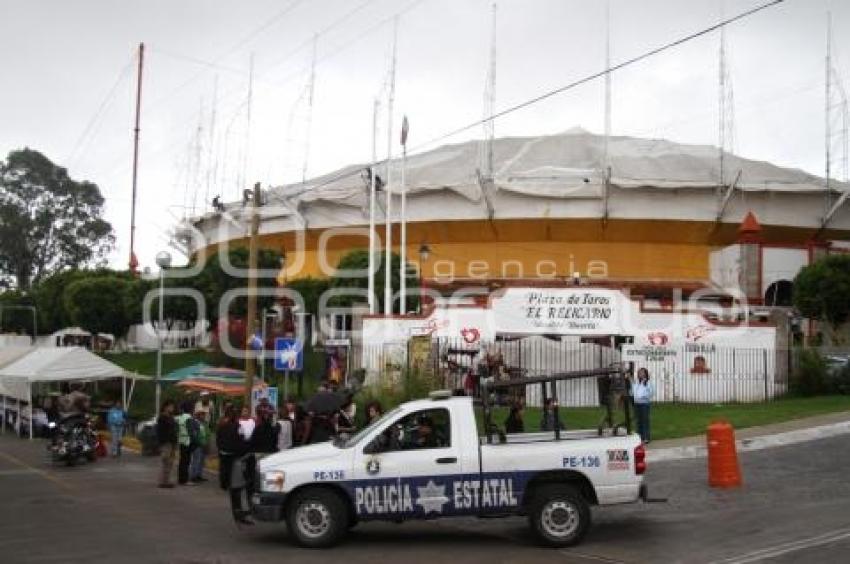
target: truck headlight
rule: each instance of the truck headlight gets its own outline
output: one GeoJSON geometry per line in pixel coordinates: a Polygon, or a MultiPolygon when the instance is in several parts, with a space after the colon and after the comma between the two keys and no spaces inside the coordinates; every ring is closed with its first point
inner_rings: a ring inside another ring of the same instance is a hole
{"type": "Polygon", "coordinates": [[[262,482],[262,491],[277,492],[283,492],[285,479],[285,473],[282,471],[269,471],[261,474],[262,482]]]}

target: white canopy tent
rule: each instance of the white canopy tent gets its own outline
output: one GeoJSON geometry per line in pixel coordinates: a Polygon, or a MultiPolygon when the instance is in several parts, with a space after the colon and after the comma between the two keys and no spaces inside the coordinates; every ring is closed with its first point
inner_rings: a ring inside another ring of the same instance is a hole
{"type": "MultiPolygon", "coordinates": [[[[0,392],[3,396],[3,409],[5,414],[7,397],[16,399],[19,406],[21,401],[28,402],[32,415],[32,391],[34,385],[42,383],[76,381],[84,382],[120,378],[125,382],[126,377],[135,378],[119,366],[83,348],[75,347],[14,347],[0,349],[0,392]]],[[[32,417],[29,419],[29,435],[32,440],[32,417]]],[[[121,389],[126,390],[126,383],[121,389]]]]}

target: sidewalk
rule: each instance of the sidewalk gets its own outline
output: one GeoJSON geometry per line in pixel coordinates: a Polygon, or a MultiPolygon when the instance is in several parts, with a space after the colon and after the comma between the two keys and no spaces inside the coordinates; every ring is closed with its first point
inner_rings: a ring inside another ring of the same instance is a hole
{"type": "MultiPolygon", "coordinates": [[[[787,421],[768,425],[744,428],[735,432],[738,451],[743,452],[793,444],[843,434],[850,434],[850,411],[844,411],[787,421]]],[[[647,459],[651,462],[706,457],[706,445],[705,434],[696,436],[650,442],[647,448],[647,459]]]]}

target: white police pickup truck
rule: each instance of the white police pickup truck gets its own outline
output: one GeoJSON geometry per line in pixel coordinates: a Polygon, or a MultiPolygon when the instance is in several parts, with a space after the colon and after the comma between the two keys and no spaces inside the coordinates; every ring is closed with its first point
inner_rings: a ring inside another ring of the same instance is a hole
{"type": "Polygon", "coordinates": [[[431,398],[404,403],[349,439],[291,449],[266,457],[259,462],[258,490],[251,499],[253,517],[263,521],[285,521],[298,544],[310,547],[332,546],[358,521],[424,519],[463,515],[482,516],[527,515],[532,529],[544,544],[560,547],[579,543],[591,523],[590,506],[629,503],[647,498],[642,478],[646,468],[644,447],[636,434],[601,436],[595,431],[562,431],[555,433],[498,434],[500,440],[491,442],[479,437],[471,398],[435,393],[431,398]]]}

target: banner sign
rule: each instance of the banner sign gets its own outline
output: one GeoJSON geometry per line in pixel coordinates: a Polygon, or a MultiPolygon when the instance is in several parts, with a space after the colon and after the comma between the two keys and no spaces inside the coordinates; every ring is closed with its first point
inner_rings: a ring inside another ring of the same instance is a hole
{"type": "Polygon", "coordinates": [[[565,289],[508,289],[505,294],[493,300],[492,307],[497,333],[520,334],[558,334],[613,335],[622,333],[623,296],[622,292],[602,289],[563,288],[565,289]]]}

